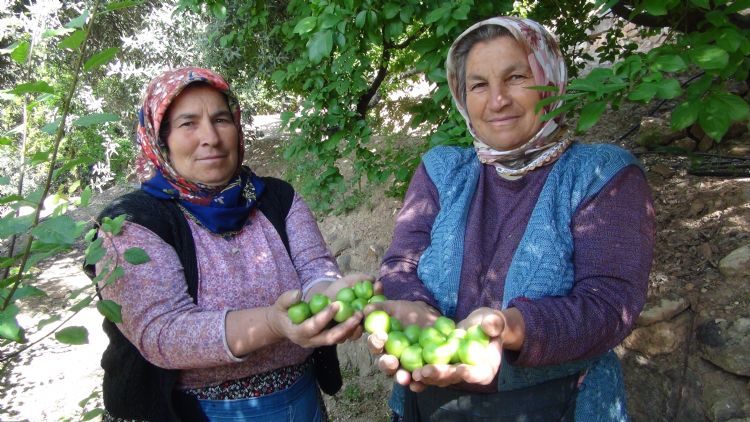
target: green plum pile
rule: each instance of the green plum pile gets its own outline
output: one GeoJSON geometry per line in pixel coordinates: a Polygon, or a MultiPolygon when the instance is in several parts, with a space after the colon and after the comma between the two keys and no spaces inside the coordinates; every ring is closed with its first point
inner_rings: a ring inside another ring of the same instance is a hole
{"type": "Polygon", "coordinates": [[[301,301],[288,308],[288,315],[291,321],[295,324],[299,324],[326,308],[331,303],[336,303],[340,306],[333,319],[337,323],[343,322],[350,317],[357,311],[362,311],[367,304],[384,301],[386,300],[385,295],[374,295],[374,287],[372,281],[368,280],[358,281],[354,286],[340,289],[337,293],[333,302],[330,299],[327,295],[320,293],[316,293],[310,298],[309,302],[301,301]]]}
{"type": "Polygon", "coordinates": [[[458,364],[479,365],[486,361],[489,338],[478,324],[465,330],[457,327],[453,320],[444,316],[439,317],[432,325],[423,328],[418,325],[414,324],[403,327],[401,323],[383,310],[372,311],[366,318],[364,328],[368,333],[383,332],[388,335],[385,345],[385,352],[399,359],[401,367],[411,372],[427,364],[458,364]]]}

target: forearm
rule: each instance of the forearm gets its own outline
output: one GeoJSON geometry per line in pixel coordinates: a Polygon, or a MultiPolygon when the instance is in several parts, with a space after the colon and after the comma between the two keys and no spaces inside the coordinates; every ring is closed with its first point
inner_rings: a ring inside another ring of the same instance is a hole
{"type": "Polygon", "coordinates": [[[284,337],[275,331],[269,321],[271,318],[285,318],[273,307],[263,307],[259,308],[246,309],[227,312],[225,326],[226,341],[230,352],[236,357],[240,358],[246,356],[254,351],[278,342],[284,338],[284,337]]]}
{"type": "Polygon", "coordinates": [[[525,339],[525,322],[522,313],[514,307],[501,311],[505,319],[505,324],[502,334],[503,348],[508,350],[517,351],[521,350],[525,339]]]}

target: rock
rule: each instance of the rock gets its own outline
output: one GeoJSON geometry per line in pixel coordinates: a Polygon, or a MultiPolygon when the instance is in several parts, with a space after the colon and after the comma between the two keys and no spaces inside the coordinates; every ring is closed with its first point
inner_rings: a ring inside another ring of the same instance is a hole
{"type": "Polygon", "coordinates": [[[750,244],[737,248],[719,261],[719,271],[726,277],[746,277],[750,276],[750,244]]]}
{"type": "Polygon", "coordinates": [[[734,398],[730,397],[725,397],[712,404],[709,410],[709,416],[712,421],[723,422],[727,422],[731,420],[744,420],[737,418],[742,418],[745,414],[741,407],[741,403],[734,398]]]}
{"type": "Polygon", "coordinates": [[[750,318],[744,317],[732,322],[722,319],[706,321],[697,328],[697,339],[700,345],[702,357],[720,367],[726,371],[741,376],[750,376],[750,318]]]}
{"type": "Polygon", "coordinates": [[[688,301],[684,298],[675,295],[670,297],[662,297],[657,304],[647,304],[637,320],[637,325],[642,326],[649,326],[659,322],[666,321],[671,319],[686,309],[689,305],[688,301]]]}
{"type": "Polygon", "coordinates": [[[689,313],[683,313],[673,320],[658,322],[649,326],[636,328],[623,342],[623,346],[628,349],[637,351],[651,357],[671,353],[677,350],[686,340],[688,333],[690,318],[689,313]]]}
{"type": "Polygon", "coordinates": [[[666,165],[660,163],[649,167],[649,171],[653,173],[655,173],[665,178],[669,178],[670,177],[674,174],[674,170],[670,167],[666,165]]]}
{"type": "Polygon", "coordinates": [[[344,238],[340,238],[333,241],[331,248],[332,254],[336,257],[342,254],[343,251],[349,248],[351,244],[349,240],[344,238]]]}
{"type": "Polygon", "coordinates": [[[700,140],[697,147],[700,152],[706,152],[713,148],[715,142],[712,138],[707,135],[700,139],[700,140]]]}
{"type": "Polygon", "coordinates": [[[649,116],[642,118],[639,129],[638,142],[641,146],[651,149],[658,146],[665,145],[674,140],[676,136],[682,136],[682,134],[677,135],[672,130],[669,123],[664,119],[649,116]]]}
{"type": "Polygon", "coordinates": [[[697,146],[697,142],[691,138],[687,137],[676,140],[673,144],[673,145],[688,152],[691,152],[695,150],[697,146]]]}
{"type": "Polygon", "coordinates": [[[747,121],[737,121],[732,123],[723,138],[723,140],[727,140],[736,139],[742,136],[748,132],[747,121]]]}
{"type": "Polygon", "coordinates": [[[745,157],[750,155],[750,145],[745,145],[739,144],[741,145],[733,145],[727,150],[727,154],[731,156],[740,157],[745,157]]]}
{"type": "Polygon", "coordinates": [[[342,273],[346,273],[351,272],[352,268],[351,267],[351,256],[348,254],[344,254],[342,255],[341,255],[336,258],[339,268],[342,273]]]}

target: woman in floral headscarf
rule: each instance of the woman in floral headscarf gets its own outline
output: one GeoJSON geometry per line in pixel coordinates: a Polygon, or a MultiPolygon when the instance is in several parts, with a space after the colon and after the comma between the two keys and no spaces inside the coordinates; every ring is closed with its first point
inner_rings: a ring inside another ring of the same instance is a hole
{"type": "Polygon", "coordinates": [[[334,344],[360,336],[361,312],[330,329],[325,329],[339,307],[333,304],[298,326],[287,317],[287,307],[319,291],[333,297],[340,288],[352,285],[364,276],[354,275],[342,278],[308,207],[285,181],[258,176],[242,164],[244,148],[239,106],[227,83],[212,71],[193,67],[164,72],[149,84],[139,118],[137,137],[141,155],[138,161],[141,189],[117,199],[99,218],[128,214],[119,236],[100,232],[108,256],[98,262],[95,271],[106,277],[115,261],[124,269],[124,276],[112,282],[99,281],[100,296],[122,306],[122,321],[104,323],[111,342],[101,361],[105,371],[103,391],[108,420],[213,420],[318,421],[327,419],[318,386],[331,395],[341,384],[334,344]],[[138,266],[128,254],[138,248],[145,250],[150,258],[138,266]]]}
{"type": "MultiPolygon", "coordinates": [[[[654,218],[650,191],[639,164],[628,152],[611,145],[587,145],[575,143],[564,127],[562,114],[545,122],[540,117],[562,105],[548,100],[538,113],[536,107],[551,91],[531,88],[535,86],[553,87],[562,94],[567,84],[566,66],[554,39],[539,23],[526,19],[500,17],[482,21],[469,28],[452,44],[447,61],[447,76],[455,104],[463,116],[474,139],[474,148],[436,147],[428,152],[414,175],[397,220],[392,244],[382,263],[380,280],[390,300],[379,306],[406,324],[430,325],[440,315],[448,316],[465,328],[479,324],[491,338],[490,357],[481,365],[426,365],[410,373],[398,368],[398,359],[386,354],[378,359],[381,370],[394,375],[396,382],[390,403],[396,420],[523,420],[527,421],[590,420],[626,420],[627,416],[621,370],[612,349],[630,332],[645,301],[653,248],[654,218]]],[[[382,353],[385,335],[374,333],[368,340],[372,353],[382,353]]]]}

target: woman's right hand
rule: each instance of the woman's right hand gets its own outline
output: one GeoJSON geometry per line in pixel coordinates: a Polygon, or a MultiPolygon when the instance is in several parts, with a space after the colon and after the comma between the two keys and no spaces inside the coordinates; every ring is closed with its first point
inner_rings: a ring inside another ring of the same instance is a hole
{"type": "Polygon", "coordinates": [[[287,309],[301,300],[301,294],[299,290],[284,292],[269,310],[267,314],[267,322],[272,331],[281,337],[285,338],[302,347],[311,348],[342,343],[350,338],[359,337],[362,331],[361,322],[364,316],[362,312],[355,312],[351,317],[327,330],[327,328],[338,310],[338,304],[331,304],[321,311],[299,324],[292,323],[287,314],[287,309]]]}
{"type": "MultiPolygon", "coordinates": [[[[383,310],[393,317],[399,320],[404,327],[415,323],[421,327],[432,325],[437,318],[441,315],[438,310],[424,302],[418,301],[388,300],[387,301],[370,304],[364,310],[366,315],[377,309],[383,310]]],[[[368,348],[371,354],[376,355],[380,355],[378,359],[378,369],[389,376],[393,376],[396,382],[407,387],[412,381],[411,376],[409,372],[399,367],[399,360],[395,356],[384,353],[384,347],[387,340],[387,334],[377,332],[369,335],[367,340],[368,348]]]]}

